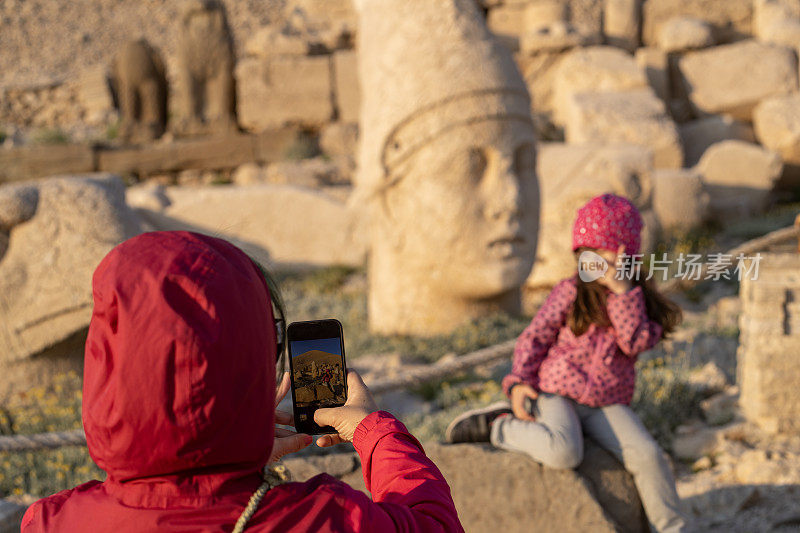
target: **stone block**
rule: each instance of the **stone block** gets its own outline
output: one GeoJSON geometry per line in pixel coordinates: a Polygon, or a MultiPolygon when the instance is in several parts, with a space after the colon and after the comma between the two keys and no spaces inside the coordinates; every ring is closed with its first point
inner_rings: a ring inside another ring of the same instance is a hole
{"type": "Polygon", "coordinates": [[[707,21],[713,27],[715,41],[722,43],[740,39],[751,34],[753,9],[753,0],[649,0],[644,3],[643,10],[643,28],[642,37],[645,45],[655,45],[658,39],[658,33],[661,25],[673,17],[694,17],[707,21]]]}
{"type": "Polygon", "coordinates": [[[755,129],[755,135],[763,146],[780,154],[786,166],[783,182],[794,185],[800,184],[800,95],[796,94],[768,98],[757,105],[753,114],[753,121],[755,129]]]}
{"type": "Polygon", "coordinates": [[[754,0],[753,34],[756,38],[764,42],[797,48],[800,44],[800,0],[754,0]]]}
{"type": "Polygon", "coordinates": [[[729,140],[713,145],[705,152],[696,168],[703,177],[711,196],[711,211],[720,219],[736,216],[749,216],[764,209],[769,195],[781,174],[783,165],[779,155],[754,144],[741,141],[729,140]]]}
{"type": "MultiPolygon", "coordinates": [[[[648,530],[636,489],[630,476],[615,459],[588,439],[585,446],[584,461],[576,470],[557,470],[544,467],[521,455],[498,450],[484,445],[445,445],[427,442],[424,446],[426,454],[437,466],[448,482],[462,524],[466,531],[486,531],[501,529],[509,533],[529,531],[533,522],[540,531],[644,532],[648,530]],[[502,479],[501,483],[475,483],[479,479],[502,479]]],[[[317,458],[289,459],[285,461],[295,480],[304,480],[322,472],[328,472],[359,490],[365,491],[362,472],[352,454],[336,454],[343,457],[329,456],[317,458]]]]}
{"type": "Polygon", "coordinates": [[[707,149],[714,144],[727,140],[737,140],[754,143],[756,139],[752,126],[745,122],[736,120],[726,115],[716,115],[687,122],[680,125],[679,130],[685,154],[685,165],[690,166],[697,164],[707,149]]]}
{"type": "Polygon", "coordinates": [[[291,33],[274,25],[269,25],[257,30],[245,43],[245,54],[252,57],[266,59],[277,56],[304,56],[309,54],[312,50],[311,43],[301,35],[291,33]]]}
{"type": "Polygon", "coordinates": [[[338,114],[338,120],[344,122],[357,122],[359,117],[359,111],[361,99],[357,62],[357,53],[353,51],[337,51],[333,57],[333,63],[335,82],[335,101],[338,114]]]}
{"type": "Polygon", "coordinates": [[[659,169],[653,173],[653,206],[661,227],[666,230],[687,231],[701,226],[708,216],[710,199],[700,174],[690,169],[659,169]]]}
{"type": "Polygon", "coordinates": [[[526,18],[525,16],[526,6],[522,4],[503,4],[490,9],[487,15],[487,26],[500,40],[503,44],[513,51],[519,50],[520,38],[526,31],[526,18]]]}
{"type": "Polygon", "coordinates": [[[712,28],[709,23],[703,20],[691,17],[675,17],[662,24],[659,29],[657,37],[657,46],[666,52],[681,52],[694,49],[706,48],[715,44],[712,28]]]}
{"type": "Polygon", "coordinates": [[[798,89],[798,66],[795,52],[787,48],[763,44],[751,40],[689,53],[679,60],[679,70],[688,97],[696,112],[700,115],[726,113],[736,118],[749,121],[755,106],[764,99],[793,92],[798,89]]]}
{"type": "Polygon", "coordinates": [[[636,62],[644,72],[647,79],[648,83],[658,97],[667,102],[671,99],[671,89],[669,59],[667,53],[662,50],[651,47],[644,47],[636,50],[635,55],[636,62]]]}
{"type": "Polygon", "coordinates": [[[632,52],[640,46],[642,0],[606,0],[604,4],[603,21],[603,29],[607,44],[632,52]]]}
{"type": "Polygon", "coordinates": [[[676,125],[667,113],[665,105],[650,89],[641,90],[610,92],[589,92],[575,95],[566,111],[566,125],[565,129],[567,142],[578,144],[590,143],[603,144],[633,144],[648,147],[653,151],[655,168],[681,168],[683,163],[683,152],[676,125]]]}
{"type": "Polygon", "coordinates": [[[318,126],[332,119],[334,112],[331,60],[329,56],[312,56],[308,57],[277,57],[269,59],[246,58],[238,62],[235,71],[237,86],[237,110],[240,124],[243,128],[256,132],[289,124],[296,124],[318,126]]]}
{"type": "Polygon", "coordinates": [[[362,216],[355,210],[348,209],[345,202],[310,188],[287,185],[258,184],[247,186],[217,186],[186,188],[172,187],[165,190],[171,204],[159,212],[142,212],[154,227],[163,230],[193,229],[228,238],[256,257],[270,263],[278,262],[296,264],[362,266],[366,256],[367,238],[362,216]]]}
{"type": "Polygon", "coordinates": [[[92,125],[103,125],[109,122],[115,110],[114,101],[109,80],[108,71],[105,66],[97,66],[90,69],[79,78],[77,92],[84,114],[83,119],[85,123],[92,125]]]}
{"type": "Polygon", "coordinates": [[[569,52],[541,52],[534,54],[518,54],[516,59],[522,75],[531,96],[533,112],[537,113],[552,114],[554,107],[554,94],[553,90],[555,75],[562,60],[569,52]]]}
{"type": "Polygon", "coordinates": [[[567,122],[568,110],[572,104],[572,100],[575,95],[586,92],[604,92],[629,90],[647,87],[648,82],[644,72],[630,55],[620,49],[604,46],[595,46],[572,51],[562,59],[554,76],[553,86],[554,102],[554,120],[562,126],[567,122]]]}

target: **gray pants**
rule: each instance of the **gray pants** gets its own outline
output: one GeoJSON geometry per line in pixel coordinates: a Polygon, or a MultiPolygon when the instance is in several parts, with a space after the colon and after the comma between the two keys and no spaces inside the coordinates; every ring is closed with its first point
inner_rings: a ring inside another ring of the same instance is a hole
{"type": "Polygon", "coordinates": [[[534,415],[536,422],[526,421],[509,416],[499,418],[492,424],[491,441],[496,447],[525,453],[541,464],[554,468],[568,469],[577,467],[583,459],[583,431],[616,457],[633,477],[651,527],[658,532],[681,532],[686,526],[686,516],[682,510],[671,471],[662,451],[636,415],[628,406],[618,404],[597,408],[588,407],[558,395],[542,394],[537,398],[534,415]]]}

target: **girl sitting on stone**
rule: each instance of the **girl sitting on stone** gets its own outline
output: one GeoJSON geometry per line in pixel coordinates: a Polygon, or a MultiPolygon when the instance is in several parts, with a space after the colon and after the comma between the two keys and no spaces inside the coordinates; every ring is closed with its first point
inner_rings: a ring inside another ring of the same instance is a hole
{"type": "Polygon", "coordinates": [[[579,274],[559,282],[516,343],[511,373],[503,379],[503,388],[511,400],[466,413],[453,421],[447,429],[446,440],[453,443],[489,441],[499,448],[526,453],[536,461],[552,468],[574,468],[582,462],[584,432],[619,459],[634,479],[651,527],[660,532],[684,531],[685,520],[670,469],[662,451],[630,407],[635,381],[635,363],[640,353],[651,348],[665,335],[671,332],[681,319],[680,309],[650,286],[636,271],[616,270],[618,255],[639,253],[643,223],[639,212],[629,200],[609,193],[593,199],[579,210],[573,229],[573,248],[584,268],[587,258],[594,258],[595,269],[580,268],[579,274]],[[608,270],[600,276],[603,259],[608,265],[608,270]]]}

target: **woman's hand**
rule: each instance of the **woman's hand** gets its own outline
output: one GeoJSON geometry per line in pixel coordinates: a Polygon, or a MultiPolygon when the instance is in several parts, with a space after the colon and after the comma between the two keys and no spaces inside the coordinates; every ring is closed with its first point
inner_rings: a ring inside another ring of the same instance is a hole
{"type": "Polygon", "coordinates": [[[347,374],[348,397],[344,406],[332,408],[322,408],[315,411],[314,420],[319,426],[330,426],[337,430],[337,434],[329,435],[324,435],[318,438],[316,444],[321,447],[326,447],[345,442],[351,442],[356,429],[363,419],[374,412],[379,410],[370,392],[357,372],[350,370],[347,374]]]}
{"type": "Polygon", "coordinates": [[[511,390],[511,398],[512,410],[515,417],[519,419],[533,421],[534,419],[533,415],[525,408],[525,399],[530,398],[533,402],[538,398],[538,393],[534,388],[527,384],[523,383],[517,383],[511,390]]]}
{"type": "MultiPolygon", "coordinates": [[[[269,459],[269,463],[277,461],[286,455],[300,450],[310,445],[313,439],[310,435],[300,434],[288,429],[276,427],[274,441],[272,451],[269,459]]],[[[286,395],[290,388],[290,374],[285,372],[277,391],[275,403],[276,408],[275,415],[275,423],[283,425],[294,425],[293,413],[277,410],[278,405],[286,395]]]]}
{"type": "Polygon", "coordinates": [[[629,274],[625,272],[618,274],[618,261],[625,251],[624,245],[620,245],[616,253],[608,250],[596,250],[596,253],[602,257],[608,263],[609,267],[604,276],[596,281],[616,294],[622,294],[631,289],[632,283],[630,279],[621,274],[629,274]],[[618,276],[622,278],[618,280],[618,276]]]}

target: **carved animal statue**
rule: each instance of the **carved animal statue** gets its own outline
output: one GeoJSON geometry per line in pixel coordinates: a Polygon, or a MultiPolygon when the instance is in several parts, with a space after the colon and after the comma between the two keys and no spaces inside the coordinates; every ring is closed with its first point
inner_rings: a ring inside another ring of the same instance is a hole
{"type": "Polygon", "coordinates": [[[217,0],[186,0],[180,21],[177,89],[179,119],[174,131],[180,135],[196,135],[236,130],[235,101],[235,84],[233,74],[235,60],[233,41],[223,5],[217,0]]]}
{"type": "Polygon", "coordinates": [[[143,39],[126,43],[118,52],[112,64],[112,81],[118,100],[121,118],[119,137],[126,142],[147,142],[158,138],[165,132],[167,115],[167,86],[164,64],[159,54],[143,39]]]}

